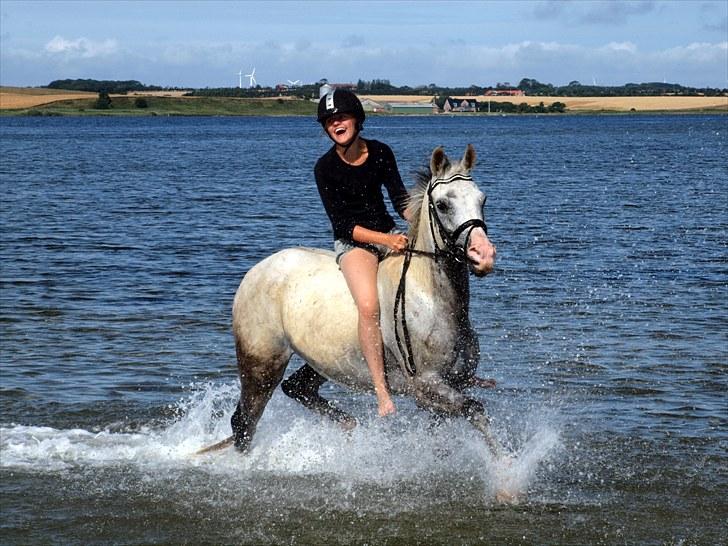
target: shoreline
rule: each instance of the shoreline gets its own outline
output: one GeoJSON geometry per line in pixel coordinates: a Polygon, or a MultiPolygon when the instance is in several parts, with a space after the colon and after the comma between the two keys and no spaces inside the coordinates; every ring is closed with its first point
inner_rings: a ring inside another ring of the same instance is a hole
{"type": "MultiPolygon", "coordinates": [[[[133,93],[125,95],[111,95],[112,109],[98,110],[93,107],[98,94],[91,92],[66,91],[43,88],[24,88],[0,87],[0,115],[6,116],[47,115],[188,115],[315,115],[315,101],[285,97],[258,98],[214,97],[195,97],[183,96],[184,91],[169,91],[133,93]],[[144,107],[135,106],[135,102],[141,98],[149,104],[144,107]]],[[[728,96],[707,97],[703,96],[607,97],[473,96],[481,104],[490,101],[502,103],[537,105],[542,102],[546,107],[555,102],[566,104],[566,112],[558,114],[508,114],[479,112],[475,113],[430,113],[407,114],[379,113],[375,115],[485,115],[547,115],[604,114],[728,114],[728,96]]],[[[410,103],[429,104],[433,97],[417,95],[362,95],[361,98],[381,103],[410,103]]]]}

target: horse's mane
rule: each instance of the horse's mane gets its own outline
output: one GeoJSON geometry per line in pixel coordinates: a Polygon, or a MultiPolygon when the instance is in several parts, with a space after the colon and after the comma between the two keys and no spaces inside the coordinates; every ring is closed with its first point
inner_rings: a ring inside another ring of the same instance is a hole
{"type": "Polygon", "coordinates": [[[408,207],[410,210],[412,221],[410,225],[409,234],[410,240],[418,233],[420,218],[420,214],[429,185],[432,178],[432,173],[429,166],[425,166],[415,172],[415,183],[409,192],[409,198],[408,207]]]}
{"type": "MultiPolygon", "coordinates": [[[[418,233],[419,227],[421,209],[423,205],[433,174],[429,165],[426,165],[415,172],[415,183],[409,192],[409,196],[408,207],[412,214],[412,220],[408,235],[411,240],[418,233]]],[[[443,168],[443,172],[440,176],[449,176],[456,172],[461,172],[464,170],[461,162],[450,163],[445,157],[445,162],[443,168]]]]}

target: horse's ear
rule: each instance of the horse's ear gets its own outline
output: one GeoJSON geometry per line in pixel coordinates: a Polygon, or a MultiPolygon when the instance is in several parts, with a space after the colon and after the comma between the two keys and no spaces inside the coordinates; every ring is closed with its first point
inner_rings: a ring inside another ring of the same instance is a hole
{"type": "Polygon", "coordinates": [[[450,163],[442,147],[436,147],[431,156],[430,167],[433,176],[437,176],[441,174],[449,167],[450,163]]]}
{"type": "Polygon", "coordinates": [[[473,167],[475,163],[476,159],[476,153],[474,148],[472,144],[468,144],[462,161],[462,164],[467,171],[470,171],[473,167]]]}

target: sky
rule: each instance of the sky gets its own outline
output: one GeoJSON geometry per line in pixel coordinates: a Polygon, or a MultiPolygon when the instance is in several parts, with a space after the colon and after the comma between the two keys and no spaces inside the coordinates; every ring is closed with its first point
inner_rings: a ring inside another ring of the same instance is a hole
{"type": "MultiPolygon", "coordinates": [[[[80,1],[0,0],[0,86],[43,86],[56,79],[81,78],[140,81],[144,84],[188,88],[239,86],[241,72],[248,75],[254,67],[256,83],[265,87],[297,80],[308,84],[324,79],[337,83],[385,79],[394,85],[491,86],[501,83],[518,84],[523,77],[563,86],[575,80],[585,84],[613,85],[660,81],[698,87],[728,87],[728,0],[619,0],[367,1],[260,1],[92,0],[80,1]]],[[[250,78],[241,78],[245,88],[250,78]]]]}

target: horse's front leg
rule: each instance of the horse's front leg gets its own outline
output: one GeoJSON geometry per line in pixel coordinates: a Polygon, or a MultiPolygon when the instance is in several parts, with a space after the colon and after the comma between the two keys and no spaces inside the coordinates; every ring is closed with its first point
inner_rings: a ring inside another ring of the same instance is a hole
{"type": "Polygon", "coordinates": [[[489,388],[493,388],[497,385],[495,379],[482,378],[476,375],[476,371],[479,364],[481,355],[478,337],[469,320],[466,318],[461,324],[458,329],[456,350],[457,356],[455,364],[450,372],[446,376],[448,383],[458,390],[463,390],[468,387],[489,388]]]}
{"type": "Polygon", "coordinates": [[[494,457],[500,458],[503,452],[502,447],[493,435],[490,426],[490,420],[482,403],[472,398],[466,396],[460,391],[454,388],[444,379],[436,373],[424,373],[415,377],[415,398],[418,405],[423,408],[438,414],[444,415],[465,417],[483,436],[494,457]]]}

